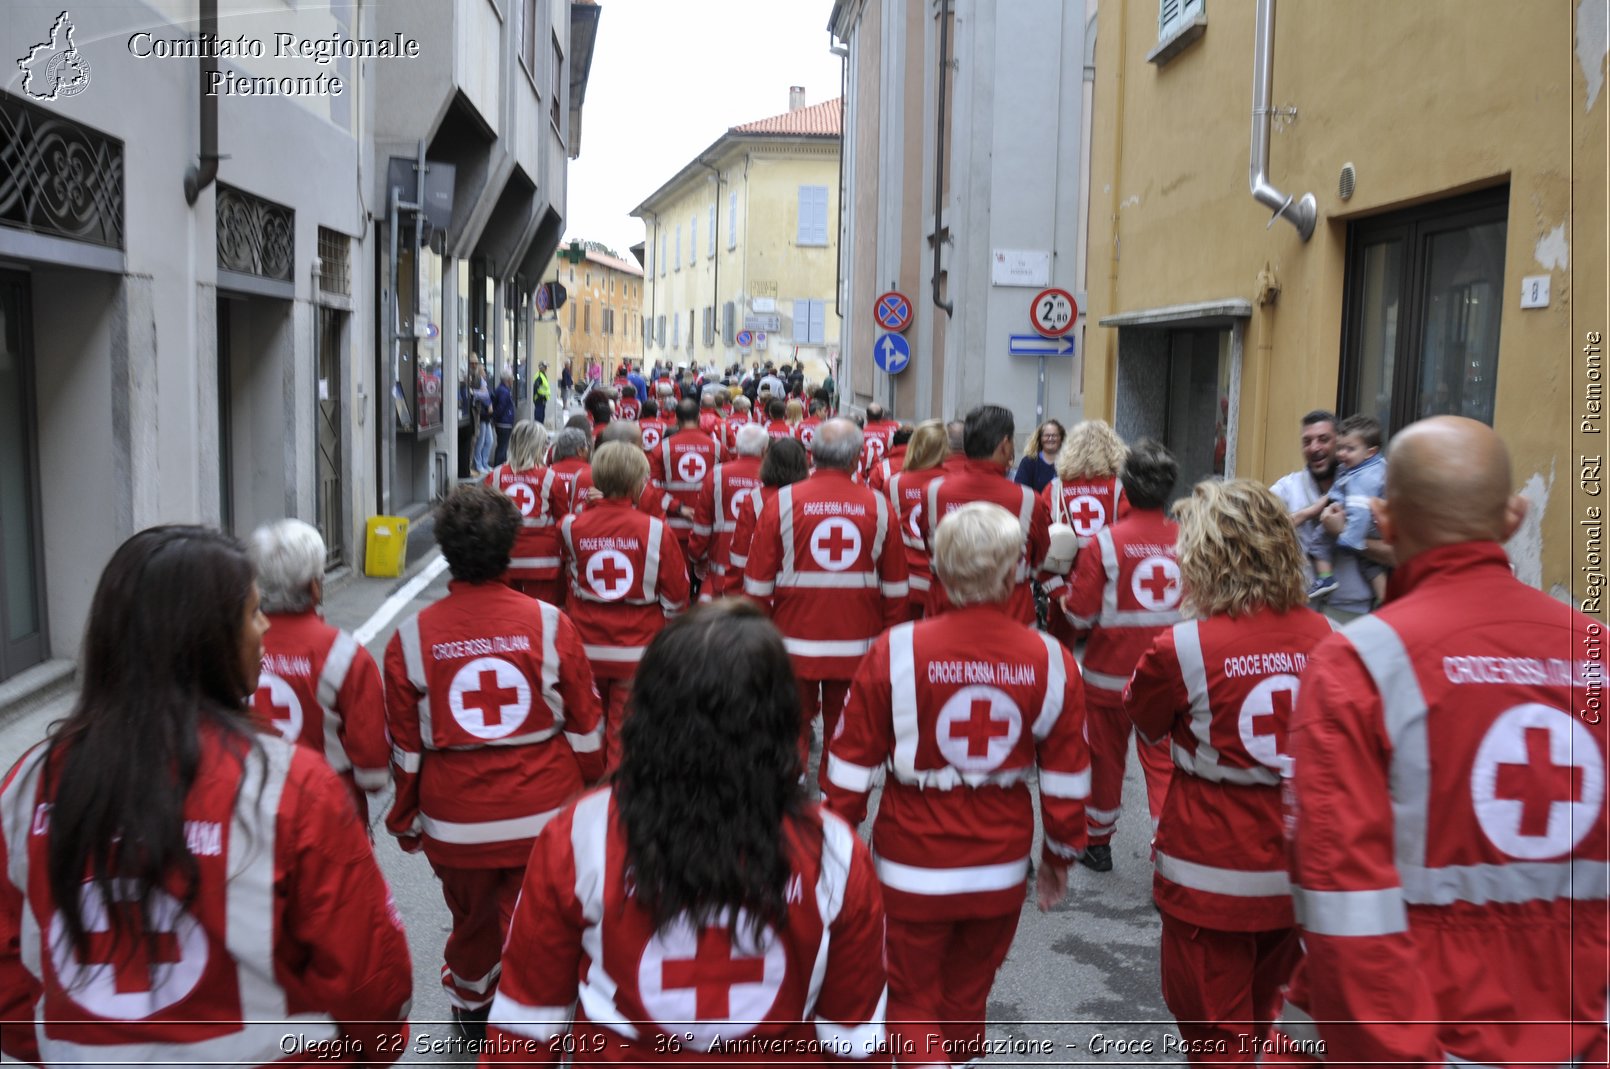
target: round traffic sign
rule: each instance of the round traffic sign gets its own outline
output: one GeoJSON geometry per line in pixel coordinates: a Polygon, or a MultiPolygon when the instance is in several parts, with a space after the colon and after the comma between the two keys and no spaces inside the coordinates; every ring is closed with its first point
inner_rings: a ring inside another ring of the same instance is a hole
{"type": "Polygon", "coordinates": [[[1046,337],[1059,337],[1069,332],[1076,322],[1078,311],[1075,299],[1068,291],[1058,288],[1049,288],[1039,292],[1032,301],[1030,311],[1032,323],[1037,332],[1046,337]]]}
{"type": "Polygon", "coordinates": [[[753,333],[748,329],[737,332],[736,341],[738,347],[746,349],[750,348],[753,343],[753,333]]]}
{"type": "Polygon", "coordinates": [[[901,335],[894,333],[887,333],[879,336],[874,345],[874,360],[879,369],[891,375],[900,373],[909,366],[911,359],[910,345],[901,335]]]}
{"type": "Polygon", "coordinates": [[[895,291],[889,291],[879,296],[874,306],[875,318],[879,326],[888,331],[898,333],[903,332],[911,324],[913,312],[911,301],[905,295],[895,291]]]}

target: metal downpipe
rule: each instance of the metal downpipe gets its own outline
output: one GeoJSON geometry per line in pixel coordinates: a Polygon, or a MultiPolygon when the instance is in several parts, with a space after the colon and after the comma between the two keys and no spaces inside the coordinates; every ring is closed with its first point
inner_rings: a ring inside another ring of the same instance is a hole
{"type": "Polygon", "coordinates": [[[1299,200],[1273,187],[1268,178],[1271,118],[1272,53],[1274,32],[1274,0],[1257,0],[1255,21],[1254,76],[1249,177],[1251,195],[1259,202],[1274,212],[1268,225],[1273,226],[1274,218],[1284,218],[1296,228],[1305,243],[1312,236],[1317,220],[1317,201],[1312,193],[1305,193],[1299,200]]]}

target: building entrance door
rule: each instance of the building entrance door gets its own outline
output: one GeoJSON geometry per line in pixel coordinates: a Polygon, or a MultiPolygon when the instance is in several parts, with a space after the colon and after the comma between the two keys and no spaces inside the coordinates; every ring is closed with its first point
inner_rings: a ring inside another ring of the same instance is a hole
{"type": "Polygon", "coordinates": [[[317,357],[317,418],[316,422],[317,508],[317,525],[327,547],[326,568],[334,568],[346,560],[345,545],[342,414],[341,348],[345,314],[328,308],[319,308],[319,343],[317,357]]]}
{"type": "Polygon", "coordinates": [[[34,412],[33,359],[29,312],[32,303],[27,275],[0,271],[0,681],[45,660],[49,648],[45,623],[37,458],[37,433],[34,412]]]}

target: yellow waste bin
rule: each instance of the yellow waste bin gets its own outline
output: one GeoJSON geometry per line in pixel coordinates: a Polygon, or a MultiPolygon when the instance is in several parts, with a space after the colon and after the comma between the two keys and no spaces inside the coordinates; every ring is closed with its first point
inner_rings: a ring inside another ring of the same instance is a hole
{"type": "Polygon", "coordinates": [[[407,539],[409,521],[406,517],[390,516],[372,516],[367,523],[365,562],[365,574],[370,577],[398,577],[402,575],[406,561],[407,539]]]}

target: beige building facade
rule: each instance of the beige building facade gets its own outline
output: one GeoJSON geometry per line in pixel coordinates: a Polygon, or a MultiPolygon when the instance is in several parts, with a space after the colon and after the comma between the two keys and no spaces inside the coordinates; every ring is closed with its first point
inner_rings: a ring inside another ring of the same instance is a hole
{"type": "Polygon", "coordinates": [[[1298,422],[1312,408],[1373,414],[1391,431],[1432,413],[1460,413],[1494,425],[1514,452],[1516,484],[1531,502],[1531,516],[1508,548],[1520,578],[1561,598],[1582,601],[1603,590],[1600,460],[1603,454],[1602,344],[1606,315],[1606,28],[1603,2],[1516,5],[1505,0],[1360,0],[1344,5],[1164,1],[1102,8],[1096,45],[1089,263],[1089,345],[1083,385],[1086,413],[1111,419],[1124,437],[1159,436],[1182,458],[1182,485],[1217,472],[1272,480],[1299,466],[1298,422]]]}
{"type": "Polygon", "coordinates": [[[567,291],[567,300],[554,321],[557,325],[557,360],[547,360],[555,382],[561,367],[568,362],[577,381],[583,380],[588,361],[597,360],[608,377],[622,359],[638,366],[643,356],[643,269],[637,264],[597,247],[587,247],[580,265],[560,260],[550,265],[544,280],[558,280],[567,291]]]}
{"type": "Polygon", "coordinates": [[[803,88],[792,87],[788,112],[731,128],[632,211],[645,225],[644,358],[649,362],[725,367],[737,362],[804,363],[807,378],[819,382],[838,360],[840,320],[835,300],[841,100],[806,106],[803,88]]]}

